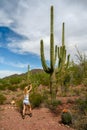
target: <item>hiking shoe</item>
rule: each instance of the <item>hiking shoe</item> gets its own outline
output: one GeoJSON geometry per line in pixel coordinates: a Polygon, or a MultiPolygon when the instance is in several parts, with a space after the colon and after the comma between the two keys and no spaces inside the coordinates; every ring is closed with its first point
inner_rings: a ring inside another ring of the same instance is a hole
{"type": "Polygon", "coordinates": [[[25,119],[25,115],[22,115],[22,118],[25,119]]]}
{"type": "Polygon", "coordinates": [[[32,113],[30,113],[29,116],[32,117],[32,113]]]}

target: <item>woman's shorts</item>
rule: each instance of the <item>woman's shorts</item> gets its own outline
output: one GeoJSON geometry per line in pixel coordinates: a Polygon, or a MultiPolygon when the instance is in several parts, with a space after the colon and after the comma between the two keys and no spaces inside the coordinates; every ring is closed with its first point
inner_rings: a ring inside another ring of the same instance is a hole
{"type": "Polygon", "coordinates": [[[31,105],[30,104],[29,100],[23,100],[23,104],[27,105],[31,105]]]}

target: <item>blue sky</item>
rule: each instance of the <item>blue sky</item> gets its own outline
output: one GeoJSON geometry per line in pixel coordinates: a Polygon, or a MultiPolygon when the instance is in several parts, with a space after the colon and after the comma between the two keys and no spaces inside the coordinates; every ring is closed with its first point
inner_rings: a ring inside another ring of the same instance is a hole
{"type": "Polygon", "coordinates": [[[50,37],[49,39],[50,27],[50,6],[53,5],[54,7],[54,23],[55,41],[55,45],[61,46],[61,33],[62,23],[65,22],[65,41],[68,52],[66,53],[70,53],[71,57],[71,60],[77,60],[75,56],[76,54],[76,50],[75,46],[77,46],[81,53],[84,54],[84,52],[87,56],[87,9],[86,4],[87,6],[87,1],[85,0],[55,0],[54,1],[50,0],[0,0],[0,78],[10,75],[14,74],[18,74],[25,73],[27,70],[28,63],[30,65],[30,69],[42,68],[41,62],[40,59],[40,40],[42,39],[44,40],[45,52],[46,59],[49,60],[49,45],[50,37]]]}

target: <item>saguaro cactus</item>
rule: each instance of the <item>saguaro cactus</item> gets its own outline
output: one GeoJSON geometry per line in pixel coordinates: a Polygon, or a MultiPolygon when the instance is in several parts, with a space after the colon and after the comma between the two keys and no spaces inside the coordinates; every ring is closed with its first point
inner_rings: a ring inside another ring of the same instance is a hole
{"type": "Polygon", "coordinates": [[[59,71],[60,70],[64,68],[65,67],[67,68],[69,64],[69,61],[70,55],[67,55],[67,61],[66,58],[66,51],[65,44],[65,40],[64,33],[65,35],[64,31],[65,29],[64,28],[64,24],[63,22],[62,29],[62,46],[58,47],[58,59],[59,57],[58,66],[59,71]],[[66,65],[67,66],[65,66],[65,65],[66,65]]]}
{"type": "Polygon", "coordinates": [[[57,46],[55,46],[55,52],[54,49],[54,13],[53,6],[51,6],[51,12],[50,16],[51,20],[50,27],[50,68],[46,63],[46,62],[44,54],[44,49],[43,40],[40,41],[41,46],[40,51],[41,56],[41,60],[43,68],[46,73],[50,74],[50,91],[52,95],[52,92],[53,84],[55,77],[55,65],[57,54],[57,46]]]}
{"type": "Polygon", "coordinates": [[[27,82],[30,83],[30,65],[28,65],[28,69],[27,76],[27,82]]]}
{"type": "Polygon", "coordinates": [[[65,40],[64,33],[65,35],[64,31],[65,29],[64,28],[64,24],[63,22],[62,29],[62,46],[58,47],[58,60],[59,58],[58,63],[58,70],[57,77],[58,81],[60,81],[62,91],[64,88],[63,89],[64,86],[64,82],[67,71],[67,69],[69,65],[69,63],[70,55],[66,55],[66,51],[65,40]]]}

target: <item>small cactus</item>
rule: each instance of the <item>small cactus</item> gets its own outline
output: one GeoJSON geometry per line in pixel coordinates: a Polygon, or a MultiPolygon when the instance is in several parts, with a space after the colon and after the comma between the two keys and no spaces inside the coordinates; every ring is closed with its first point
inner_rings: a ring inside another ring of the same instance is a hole
{"type": "Polygon", "coordinates": [[[62,123],[68,125],[72,123],[72,116],[70,111],[66,109],[63,109],[61,116],[62,123]]]}
{"type": "Polygon", "coordinates": [[[28,69],[27,76],[27,82],[30,83],[31,83],[30,78],[31,73],[30,70],[30,65],[28,65],[28,69]]]}

